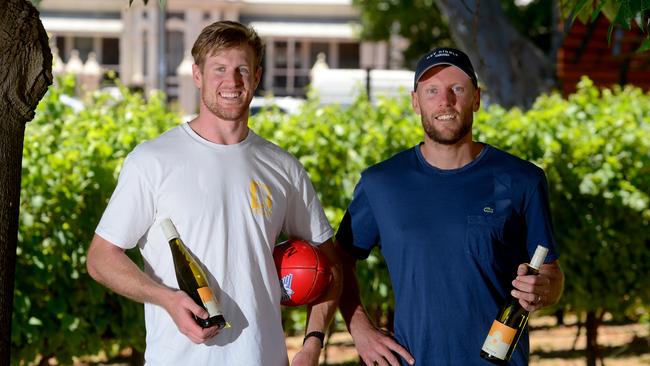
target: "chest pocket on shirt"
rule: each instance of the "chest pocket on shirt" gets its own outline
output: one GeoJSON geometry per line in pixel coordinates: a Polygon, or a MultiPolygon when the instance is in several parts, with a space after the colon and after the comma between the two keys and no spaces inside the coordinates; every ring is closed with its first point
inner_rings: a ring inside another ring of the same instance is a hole
{"type": "Polygon", "coordinates": [[[506,221],[505,217],[499,216],[469,215],[467,218],[467,226],[465,248],[466,252],[478,259],[485,260],[492,262],[495,257],[500,257],[500,251],[507,250],[507,246],[504,239],[504,233],[506,221]]]}

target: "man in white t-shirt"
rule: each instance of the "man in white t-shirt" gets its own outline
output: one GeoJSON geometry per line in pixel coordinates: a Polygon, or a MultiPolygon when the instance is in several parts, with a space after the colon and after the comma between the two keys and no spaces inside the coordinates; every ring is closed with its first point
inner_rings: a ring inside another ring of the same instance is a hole
{"type": "Polygon", "coordinates": [[[334,264],[334,280],[325,294],[308,307],[307,335],[302,348],[293,359],[292,365],[317,365],[325,330],[334,315],[341,289],[337,261],[330,239],[333,233],[304,168],[293,156],[248,129],[248,108],[261,76],[262,43],[254,30],[235,22],[220,21],[203,29],[193,47],[193,79],[201,94],[198,117],[136,147],[125,160],[116,188],[97,228],[88,253],[87,267],[90,275],[96,280],[119,294],[145,304],[146,342],[145,362],[150,365],[248,365],[285,366],[288,362],[280,311],[281,289],[272,257],[273,248],[280,234],[307,240],[320,247],[334,264]],[[185,244],[207,269],[208,281],[231,327],[219,330],[217,326],[201,329],[193,317],[207,318],[207,312],[178,287],[170,248],[159,223],[166,218],[171,218],[185,244]],[[124,251],[138,246],[144,258],[144,272],[128,258],[124,251]]]}

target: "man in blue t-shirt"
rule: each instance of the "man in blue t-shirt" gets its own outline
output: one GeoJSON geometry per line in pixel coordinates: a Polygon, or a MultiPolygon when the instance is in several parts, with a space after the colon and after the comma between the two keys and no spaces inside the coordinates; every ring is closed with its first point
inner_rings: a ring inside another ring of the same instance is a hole
{"type": "MultiPolygon", "coordinates": [[[[559,252],[552,233],[545,174],[538,167],[489,145],[472,140],[473,113],[480,107],[480,91],[472,64],[463,52],[450,48],[437,48],[423,57],[416,67],[412,106],[421,119],[424,132],[424,142],[367,169],[356,186],[353,199],[341,223],[337,236],[344,262],[345,283],[339,306],[361,358],[367,365],[488,365],[480,356],[485,338],[501,306],[509,296],[515,297],[526,310],[533,311],[556,303],[561,296],[564,278],[558,262],[559,252]],[[377,329],[369,319],[361,303],[355,271],[356,260],[366,258],[374,246],[379,246],[387,264],[395,296],[394,338],[377,329]],[[538,244],[546,246],[549,252],[538,276],[526,275],[526,265],[538,244]]],[[[528,335],[525,331],[509,364],[527,365],[529,352],[528,335]]]]}

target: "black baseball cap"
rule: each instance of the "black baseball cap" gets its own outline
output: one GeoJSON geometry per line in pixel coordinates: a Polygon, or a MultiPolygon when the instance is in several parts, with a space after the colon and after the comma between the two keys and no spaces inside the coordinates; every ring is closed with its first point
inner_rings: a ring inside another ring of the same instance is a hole
{"type": "Polygon", "coordinates": [[[414,90],[416,90],[418,81],[426,71],[437,65],[451,65],[456,67],[465,73],[471,80],[474,86],[478,88],[477,77],[469,57],[463,52],[457,49],[444,47],[446,48],[436,48],[431,51],[422,57],[417,63],[414,81],[414,90]]]}

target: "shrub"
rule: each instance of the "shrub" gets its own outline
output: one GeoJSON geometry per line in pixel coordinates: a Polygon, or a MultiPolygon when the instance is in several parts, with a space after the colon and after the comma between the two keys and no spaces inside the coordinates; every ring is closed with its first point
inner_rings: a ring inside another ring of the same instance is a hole
{"type": "MultiPolygon", "coordinates": [[[[85,269],[87,246],[112,191],[124,157],[137,143],[150,139],[179,123],[179,117],[168,110],[162,95],[154,95],[147,100],[121,87],[119,95],[95,93],[78,112],[62,102],[75,88],[69,78],[52,88],[38,107],[35,120],[27,125],[24,148],[19,238],[12,334],[12,362],[33,361],[40,355],[57,358],[61,364],[70,364],[72,357],[107,351],[111,355],[128,345],[142,351],[144,344],[142,305],[112,293],[89,278],[85,269]]],[[[475,137],[540,165],[547,173],[553,217],[567,281],[561,305],[569,310],[610,312],[617,317],[639,317],[638,309],[646,313],[650,295],[650,206],[650,96],[633,87],[598,90],[585,78],[574,95],[565,100],[556,94],[540,97],[529,111],[491,106],[475,114],[475,137]]],[[[252,117],[250,125],[257,133],[293,153],[305,165],[332,225],[337,226],[350,200],[362,170],[422,141],[422,128],[405,91],[403,98],[383,99],[373,106],[361,96],[351,107],[322,106],[312,97],[297,116],[268,111],[252,117]]],[[[373,318],[388,326],[393,307],[392,292],[384,261],[378,251],[373,251],[369,259],[358,266],[364,301],[373,318]]],[[[284,308],[285,329],[290,333],[304,330],[304,308],[284,308]]],[[[130,252],[137,261],[137,251],[130,252]]]]}
{"type": "Polygon", "coordinates": [[[636,318],[640,304],[648,305],[650,298],[650,231],[647,226],[650,218],[650,96],[631,86],[599,90],[585,77],[579,84],[577,92],[565,100],[556,94],[539,97],[532,109],[524,113],[516,109],[506,111],[496,105],[477,115],[478,138],[490,142],[523,158],[534,162],[545,170],[549,181],[549,192],[556,236],[560,246],[562,266],[567,280],[561,306],[574,311],[610,312],[617,318],[629,317],[636,318]]]}
{"type": "Polygon", "coordinates": [[[163,95],[154,95],[146,101],[139,95],[121,88],[118,97],[107,93],[95,93],[82,110],[75,110],[61,101],[73,96],[74,84],[71,78],[59,80],[59,86],[51,88],[38,106],[35,119],[27,125],[23,157],[21,201],[12,333],[12,363],[35,360],[40,355],[45,358],[56,357],[60,363],[69,364],[74,356],[95,354],[102,350],[113,353],[128,345],[142,350],[144,346],[144,333],[142,305],[111,293],[88,277],[85,267],[86,251],[100,217],[114,188],[119,169],[126,154],[141,141],[154,137],[179,122],[179,117],[167,110],[163,95]]]}

